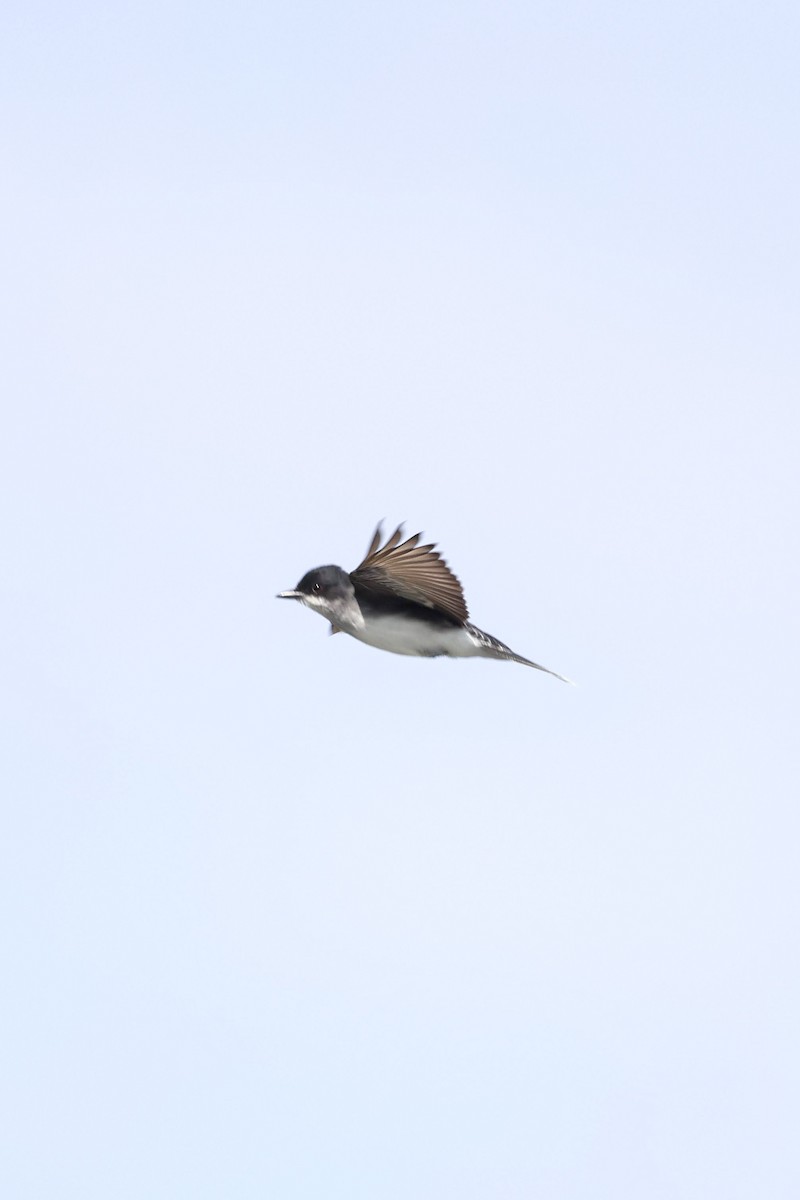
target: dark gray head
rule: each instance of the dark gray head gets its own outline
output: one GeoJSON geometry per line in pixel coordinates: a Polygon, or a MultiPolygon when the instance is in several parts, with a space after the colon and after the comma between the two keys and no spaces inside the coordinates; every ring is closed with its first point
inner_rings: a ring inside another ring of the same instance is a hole
{"type": "Polygon", "coordinates": [[[338,627],[346,629],[363,625],[363,619],[355,597],[354,586],[347,572],[334,564],[316,568],[306,573],[295,588],[278,594],[278,598],[292,598],[300,601],[313,610],[318,612],[338,627]]]}
{"type": "Polygon", "coordinates": [[[349,576],[341,567],[329,565],[313,569],[306,573],[295,588],[278,594],[278,598],[294,598],[307,603],[313,599],[333,600],[344,597],[352,597],[354,589],[349,576]]]}

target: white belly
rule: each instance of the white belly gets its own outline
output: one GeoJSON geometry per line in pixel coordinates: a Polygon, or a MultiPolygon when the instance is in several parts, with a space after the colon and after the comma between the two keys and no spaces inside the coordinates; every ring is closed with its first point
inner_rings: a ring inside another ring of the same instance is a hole
{"type": "Polygon", "coordinates": [[[354,637],[371,646],[401,655],[469,657],[480,655],[481,650],[462,627],[428,627],[423,624],[413,625],[393,616],[368,620],[364,628],[352,633],[354,637]]]}

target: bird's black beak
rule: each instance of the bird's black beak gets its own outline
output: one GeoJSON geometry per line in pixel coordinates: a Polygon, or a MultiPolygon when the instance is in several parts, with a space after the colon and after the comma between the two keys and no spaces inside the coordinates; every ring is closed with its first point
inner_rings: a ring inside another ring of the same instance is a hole
{"type": "Polygon", "coordinates": [[[281,598],[302,599],[302,593],[296,589],[292,589],[277,594],[275,598],[281,598]]]}

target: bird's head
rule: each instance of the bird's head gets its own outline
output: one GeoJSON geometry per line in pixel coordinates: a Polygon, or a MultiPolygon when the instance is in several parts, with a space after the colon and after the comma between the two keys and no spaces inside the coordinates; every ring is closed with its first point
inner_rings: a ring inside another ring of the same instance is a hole
{"type": "Polygon", "coordinates": [[[316,568],[306,573],[295,588],[277,594],[279,598],[296,599],[318,613],[337,626],[346,629],[353,625],[364,624],[355,596],[355,590],[349,575],[341,567],[330,565],[316,568]]]}

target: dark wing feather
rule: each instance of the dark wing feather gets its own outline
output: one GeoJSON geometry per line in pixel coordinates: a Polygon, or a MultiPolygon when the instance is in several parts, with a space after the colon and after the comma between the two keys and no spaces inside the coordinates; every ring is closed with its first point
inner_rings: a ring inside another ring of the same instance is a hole
{"type": "Polygon", "coordinates": [[[380,543],[382,534],[380,523],[374,535],[366,557],[351,574],[355,583],[379,591],[392,594],[442,612],[457,621],[467,621],[468,612],[460,582],[435,549],[433,544],[420,546],[421,532],[402,542],[402,524],[381,548],[380,543]]]}

